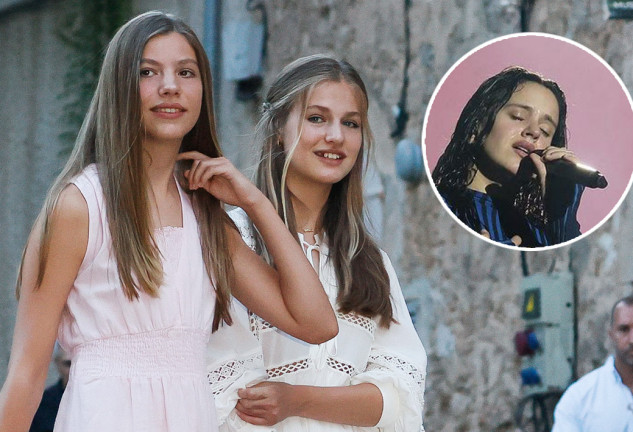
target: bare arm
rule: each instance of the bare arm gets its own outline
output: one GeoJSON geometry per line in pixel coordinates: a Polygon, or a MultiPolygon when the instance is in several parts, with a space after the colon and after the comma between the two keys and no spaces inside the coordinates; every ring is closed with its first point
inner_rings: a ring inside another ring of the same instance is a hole
{"type": "Polygon", "coordinates": [[[334,387],[324,387],[293,385],[275,382],[264,382],[252,387],[237,391],[240,398],[236,406],[237,413],[241,419],[251,424],[272,426],[288,417],[297,416],[332,423],[369,427],[377,424],[382,415],[383,403],[381,392],[375,385],[368,383],[348,386],[334,387]]]}
{"type": "Polygon", "coordinates": [[[88,236],[88,206],[76,186],[69,186],[61,194],[57,207],[50,219],[51,233],[50,248],[42,282],[39,288],[35,289],[38,271],[41,225],[41,221],[36,222],[36,226],[28,240],[23,269],[23,277],[20,289],[21,297],[19,303],[7,378],[0,393],[0,431],[28,431],[33,417],[41,399],[49,363],[57,333],[62,311],[86,251],[88,236]]]}
{"type": "Polygon", "coordinates": [[[260,232],[269,252],[275,261],[276,269],[271,267],[245,245],[237,231],[229,229],[230,251],[235,271],[235,283],[232,289],[234,296],[248,308],[281,330],[310,343],[321,343],[334,337],[339,330],[335,315],[318,277],[307,260],[300,246],[291,235],[268,199],[225,158],[210,158],[196,152],[187,152],[179,155],[179,159],[194,159],[192,167],[186,174],[192,189],[203,188],[222,201],[243,208],[260,232]]]}

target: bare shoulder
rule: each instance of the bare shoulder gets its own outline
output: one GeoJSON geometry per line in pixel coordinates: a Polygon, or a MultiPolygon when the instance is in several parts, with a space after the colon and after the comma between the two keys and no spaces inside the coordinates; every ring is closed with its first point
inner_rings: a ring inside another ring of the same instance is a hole
{"type": "Polygon", "coordinates": [[[47,229],[48,233],[50,252],[49,259],[54,261],[57,256],[64,256],[68,259],[82,259],[87,248],[89,229],[89,220],[88,205],[82,193],[74,184],[69,184],[62,190],[48,219],[48,229],[43,224],[43,220],[38,220],[31,241],[39,243],[42,231],[47,229]]]}
{"type": "Polygon", "coordinates": [[[73,184],[69,184],[61,192],[53,213],[55,217],[69,220],[73,220],[77,222],[88,222],[88,205],[81,191],[73,184]]]}
{"type": "MultiPolygon", "coordinates": [[[[67,226],[75,230],[88,227],[88,205],[83,195],[75,185],[69,183],[62,191],[59,196],[52,213],[50,214],[48,222],[49,230],[56,230],[61,226],[67,226]]],[[[39,245],[42,233],[45,229],[44,224],[44,214],[42,212],[34,224],[33,229],[29,238],[29,246],[39,248],[39,245]]]]}
{"type": "Polygon", "coordinates": [[[39,286],[42,292],[47,292],[49,287],[55,288],[53,292],[58,291],[56,288],[62,287],[61,293],[64,300],[76,276],[87,249],[89,230],[88,206],[83,196],[77,187],[73,185],[68,185],[61,191],[55,206],[48,219],[48,223],[46,228],[42,214],[36,222],[28,242],[23,261],[21,290],[23,294],[31,292],[39,286]]]}

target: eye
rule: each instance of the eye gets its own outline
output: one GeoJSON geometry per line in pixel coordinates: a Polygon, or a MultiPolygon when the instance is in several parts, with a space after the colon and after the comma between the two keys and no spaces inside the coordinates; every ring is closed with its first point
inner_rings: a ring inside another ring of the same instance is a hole
{"type": "Polygon", "coordinates": [[[149,77],[155,75],[155,73],[153,70],[146,68],[144,68],[140,70],[140,76],[143,77],[149,77]]]}
{"type": "Polygon", "coordinates": [[[347,121],[344,121],[343,124],[348,127],[353,128],[355,129],[360,127],[360,126],[356,121],[352,121],[351,120],[347,121]]]}
{"type": "Polygon", "coordinates": [[[543,129],[541,129],[542,134],[546,137],[550,137],[551,133],[550,131],[543,129]]]}
{"type": "Polygon", "coordinates": [[[195,71],[194,71],[190,69],[184,69],[179,72],[179,75],[183,77],[188,78],[195,77],[196,75],[195,71]]]}
{"type": "Polygon", "coordinates": [[[516,114],[511,114],[511,117],[513,120],[522,121],[524,120],[523,116],[516,114]]]}
{"type": "Polygon", "coordinates": [[[324,121],[324,119],[320,116],[316,115],[312,115],[307,118],[308,121],[312,123],[323,123],[324,121]]]}

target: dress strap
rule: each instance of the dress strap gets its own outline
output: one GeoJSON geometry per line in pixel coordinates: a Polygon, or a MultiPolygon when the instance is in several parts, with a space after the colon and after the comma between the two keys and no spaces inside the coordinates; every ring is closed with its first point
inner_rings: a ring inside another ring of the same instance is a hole
{"type": "Polygon", "coordinates": [[[302,247],[307,258],[312,267],[316,269],[315,262],[314,264],[312,253],[314,250],[320,254],[320,242],[317,234],[314,236],[315,240],[315,244],[311,244],[307,242],[304,238],[303,234],[299,233],[299,238],[301,242],[302,247]]]}

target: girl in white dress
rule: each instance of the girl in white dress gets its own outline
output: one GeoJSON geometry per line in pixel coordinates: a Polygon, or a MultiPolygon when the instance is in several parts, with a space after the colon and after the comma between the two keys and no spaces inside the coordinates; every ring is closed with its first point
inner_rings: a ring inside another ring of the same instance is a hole
{"type": "MultiPolygon", "coordinates": [[[[338,336],[324,344],[309,344],[281,331],[254,311],[236,305],[238,324],[215,333],[213,338],[227,350],[211,352],[208,368],[222,430],[295,432],[300,431],[388,431],[409,432],[422,430],[423,397],[426,365],[426,354],[412,323],[392,265],[368,234],[363,221],[362,173],[364,156],[370,149],[372,138],[367,116],[368,102],[366,89],[359,75],[348,63],[318,55],[300,59],[285,67],[273,82],[266,96],[258,128],[263,150],[257,172],[257,185],[272,202],[310,261],[336,311],[340,330],[338,336]]],[[[276,262],[248,214],[239,209],[230,212],[247,244],[271,262],[276,262]]]]}
{"type": "Polygon", "coordinates": [[[72,359],[70,377],[55,426],[55,431],[160,431],[185,432],[218,430],[205,374],[204,352],[211,329],[231,323],[230,300],[231,293],[248,307],[291,334],[316,344],[335,336],[338,322],[311,266],[266,197],[221,156],[214,123],[209,62],[197,37],[180,19],[158,12],[150,12],[132,19],[117,32],[107,49],[97,89],[68,163],[52,187],[25,249],[17,287],[20,297],[8,374],[0,396],[0,431],[27,431],[42,394],[48,363],[56,337],[72,359]],[[276,263],[275,270],[244,245],[235,226],[223,210],[222,202],[242,206],[261,234],[276,263]]]}

